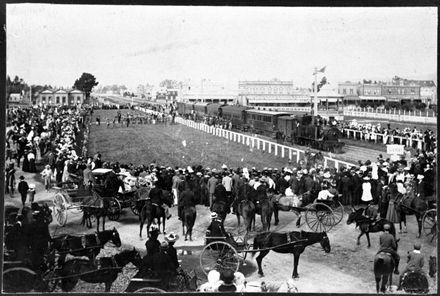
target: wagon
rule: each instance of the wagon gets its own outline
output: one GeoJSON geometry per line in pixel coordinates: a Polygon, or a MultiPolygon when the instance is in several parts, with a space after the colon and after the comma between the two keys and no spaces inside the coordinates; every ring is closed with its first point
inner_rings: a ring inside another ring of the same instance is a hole
{"type": "MultiPolygon", "coordinates": [[[[14,226],[17,222],[17,209],[13,207],[7,207],[5,210],[7,217],[5,221],[5,240],[3,258],[3,273],[2,277],[3,291],[9,293],[21,293],[33,291],[42,292],[49,292],[53,291],[53,283],[52,276],[54,269],[54,258],[53,253],[49,251],[44,256],[42,265],[46,268],[37,267],[39,263],[33,262],[32,248],[18,239],[17,233],[14,230],[14,226]],[[22,252],[18,251],[17,246],[19,245],[22,252]]],[[[43,223],[48,225],[51,221],[52,217],[50,211],[46,212],[40,212],[41,208],[32,212],[32,217],[36,214],[41,213],[45,216],[43,223]]],[[[27,221],[22,224],[32,227],[25,233],[20,232],[22,237],[32,233],[38,232],[39,228],[33,228],[34,222],[27,221]]]]}
{"type": "MultiPolygon", "coordinates": [[[[231,270],[236,273],[241,265],[244,264],[248,253],[253,253],[263,251],[260,249],[252,249],[253,245],[248,243],[249,237],[249,233],[242,236],[233,237],[231,234],[229,238],[223,237],[216,237],[210,236],[205,238],[205,240],[209,238],[210,242],[206,243],[200,255],[199,264],[206,277],[211,270],[216,270],[220,272],[226,270],[231,270]]],[[[289,245],[293,245],[306,240],[296,240],[283,245],[278,245],[264,250],[279,248],[278,247],[289,245]]]]}
{"type": "Polygon", "coordinates": [[[422,220],[423,230],[426,235],[432,235],[431,241],[435,240],[434,239],[437,235],[437,212],[436,208],[428,210],[424,213],[422,220]]]}
{"type": "MultiPolygon", "coordinates": [[[[307,203],[303,206],[284,206],[277,204],[279,209],[286,211],[290,211],[294,212],[300,216],[297,220],[301,222],[302,212],[305,212],[305,222],[311,230],[317,232],[328,231],[341,222],[344,215],[344,209],[343,205],[339,201],[340,194],[331,199],[325,200],[320,200],[316,199],[313,203],[307,203]]],[[[308,196],[303,195],[303,201],[308,196]]]]}
{"type": "MultiPolygon", "coordinates": [[[[62,187],[53,187],[56,191],[56,192],[53,198],[53,211],[56,220],[60,226],[64,226],[67,224],[68,216],[68,210],[74,210],[81,211],[81,206],[83,206],[85,201],[89,199],[102,199],[98,192],[95,189],[89,190],[83,186],[80,181],[74,182],[64,183],[62,187]]],[[[108,217],[110,220],[115,221],[119,219],[121,212],[121,200],[123,201],[123,205],[129,203],[124,199],[119,200],[118,197],[110,197],[109,202],[108,217]]],[[[98,184],[94,187],[102,187],[103,179],[111,170],[100,168],[92,171],[93,174],[98,184]]],[[[120,195],[119,198],[124,198],[124,195],[120,195]]]]}

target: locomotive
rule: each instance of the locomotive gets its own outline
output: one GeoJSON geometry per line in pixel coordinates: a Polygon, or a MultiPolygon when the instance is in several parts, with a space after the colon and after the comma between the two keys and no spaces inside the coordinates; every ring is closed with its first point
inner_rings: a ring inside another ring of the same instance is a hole
{"type": "Polygon", "coordinates": [[[342,153],[342,148],[345,144],[339,140],[342,135],[338,128],[335,125],[325,126],[324,121],[318,114],[313,121],[312,116],[306,113],[292,114],[292,112],[287,112],[258,110],[250,107],[235,105],[229,105],[213,103],[187,103],[179,102],[177,105],[179,114],[187,118],[191,113],[196,118],[207,116],[215,117],[230,121],[234,130],[246,131],[271,137],[278,140],[283,140],[293,144],[304,145],[321,150],[328,151],[335,153],[342,153]]]}

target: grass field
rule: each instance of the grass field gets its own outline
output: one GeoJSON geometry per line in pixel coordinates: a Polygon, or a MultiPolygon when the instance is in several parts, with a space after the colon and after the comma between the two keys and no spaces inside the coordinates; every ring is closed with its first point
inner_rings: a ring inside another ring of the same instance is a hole
{"type": "MultiPolygon", "coordinates": [[[[101,126],[93,125],[91,129],[89,148],[89,154],[100,152],[104,161],[119,161],[120,163],[147,164],[155,162],[159,165],[184,167],[196,165],[213,168],[219,168],[224,164],[231,168],[244,167],[261,169],[265,167],[278,168],[289,166],[288,160],[276,157],[266,152],[255,149],[201,132],[182,125],[134,125],[127,128],[119,126],[107,128],[105,122],[105,118],[113,118],[118,110],[96,110],[94,116],[101,116],[101,126]]],[[[128,110],[120,110],[124,113],[134,111],[128,110]]]]}

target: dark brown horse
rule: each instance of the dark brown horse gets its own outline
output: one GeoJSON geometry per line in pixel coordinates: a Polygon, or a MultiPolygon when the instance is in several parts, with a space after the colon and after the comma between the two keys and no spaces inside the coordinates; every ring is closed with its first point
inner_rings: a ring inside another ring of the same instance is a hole
{"type": "Polygon", "coordinates": [[[247,232],[251,231],[252,227],[252,222],[253,220],[255,224],[255,206],[253,202],[249,200],[245,199],[237,203],[236,209],[236,213],[238,225],[239,229],[240,227],[240,217],[243,217],[245,226],[247,232]]]}
{"type": "Polygon", "coordinates": [[[194,206],[187,206],[183,208],[182,213],[182,233],[185,237],[185,241],[187,241],[187,237],[189,234],[189,238],[191,242],[192,240],[192,234],[193,226],[194,226],[197,214],[196,209],[194,206]],[[185,226],[186,228],[186,233],[185,230],[185,226]]]}
{"type": "MultiPolygon", "coordinates": [[[[136,207],[139,214],[140,228],[140,232],[139,234],[142,238],[142,230],[146,221],[147,223],[147,236],[149,237],[149,229],[154,219],[158,219],[159,229],[160,231],[160,225],[162,221],[163,233],[166,233],[165,229],[166,223],[166,215],[165,210],[162,205],[158,205],[154,203],[153,204],[149,198],[145,199],[139,201],[138,199],[136,207]]],[[[166,190],[162,190],[162,202],[170,207],[173,202],[173,198],[172,193],[166,190]]]]}
{"type": "Polygon", "coordinates": [[[387,282],[389,281],[389,286],[393,285],[392,284],[392,275],[394,270],[395,264],[394,260],[390,254],[383,252],[381,252],[375,255],[374,262],[374,271],[376,283],[376,289],[379,294],[379,287],[381,292],[385,293],[386,289],[387,282]]]}
{"type": "MultiPolygon", "coordinates": [[[[263,259],[271,250],[278,253],[289,253],[294,255],[294,267],[292,277],[295,278],[299,277],[297,270],[300,256],[304,251],[307,246],[312,245],[319,242],[326,253],[330,253],[331,249],[329,239],[325,232],[307,232],[303,231],[299,232],[295,232],[282,233],[268,232],[259,234],[254,238],[253,247],[254,245],[253,251],[260,252],[256,259],[258,266],[258,273],[262,276],[264,275],[261,264],[263,259]]],[[[253,257],[256,253],[252,253],[253,257]]]]}
{"type": "Polygon", "coordinates": [[[81,259],[73,259],[66,262],[62,265],[61,269],[57,271],[57,276],[62,277],[61,283],[61,287],[64,292],[69,292],[75,287],[79,280],[82,280],[89,283],[105,283],[105,292],[110,292],[111,287],[113,282],[117,279],[118,275],[122,270],[125,265],[131,262],[136,266],[139,267],[141,263],[141,258],[139,252],[134,248],[131,250],[125,250],[111,257],[105,257],[99,258],[97,264],[93,261],[81,259]]]}
{"type": "Polygon", "coordinates": [[[357,239],[357,245],[360,245],[360,240],[361,236],[365,234],[367,238],[368,244],[368,248],[371,246],[370,241],[369,233],[379,232],[383,231],[383,227],[386,223],[390,225],[390,232],[395,238],[396,234],[394,224],[389,221],[385,219],[382,219],[378,221],[375,221],[366,216],[363,215],[364,209],[362,208],[356,209],[352,207],[352,211],[349,215],[347,219],[347,225],[354,223],[356,223],[356,227],[360,228],[361,232],[357,239]]]}
{"type": "Polygon", "coordinates": [[[63,263],[65,258],[68,253],[74,256],[87,256],[90,260],[94,260],[106,243],[110,241],[117,247],[121,247],[121,242],[119,234],[115,227],[111,230],[106,230],[101,232],[97,232],[93,234],[88,234],[81,236],[75,236],[67,234],[62,235],[52,238],[51,247],[52,250],[57,250],[60,257],[60,262],[63,263]]]}
{"type": "Polygon", "coordinates": [[[400,211],[400,215],[401,219],[399,225],[400,231],[402,231],[402,221],[406,230],[406,215],[415,215],[418,225],[418,233],[417,238],[421,237],[422,223],[422,218],[424,214],[428,209],[428,205],[427,201],[426,201],[421,198],[416,196],[413,192],[409,192],[409,193],[402,196],[398,201],[398,208],[400,211]]]}

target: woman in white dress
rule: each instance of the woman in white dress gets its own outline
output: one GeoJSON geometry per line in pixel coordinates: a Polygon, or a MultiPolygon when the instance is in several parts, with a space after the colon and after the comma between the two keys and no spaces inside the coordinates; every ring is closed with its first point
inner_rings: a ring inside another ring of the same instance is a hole
{"type": "Polygon", "coordinates": [[[367,176],[363,178],[362,189],[362,193],[361,200],[362,202],[367,204],[371,202],[373,199],[371,191],[371,187],[370,178],[367,176]]]}

